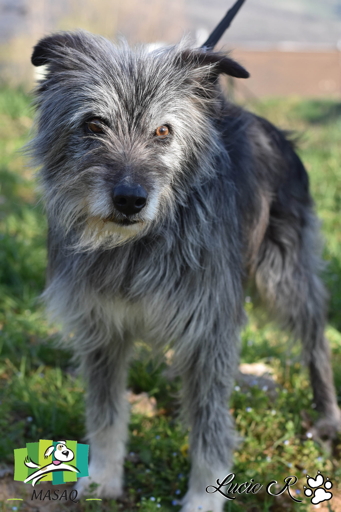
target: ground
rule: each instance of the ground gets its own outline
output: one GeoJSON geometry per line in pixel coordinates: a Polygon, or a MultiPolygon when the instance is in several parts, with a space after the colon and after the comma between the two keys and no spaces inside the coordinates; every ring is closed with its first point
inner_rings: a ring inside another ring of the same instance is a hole
{"type": "MultiPolygon", "coordinates": [[[[25,511],[74,509],[74,503],[30,501],[30,486],[13,481],[13,450],[40,439],[74,439],[82,442],[84,434],[84,385],[72,363],[68,351],[57,347],[58,327],[48,324],[42,307],[37,299],[44,286],[46,258],[46,223],[34,181],[34,172],[25,165],[25,157],[17,151],[28,139],[33,117],[29,105],[30,99],[24,92],[4,89],[0,93],[0,410],[0,511],[15,510],[25,511]],[[24,501],[10,502],[7,498],[22,498],[24,501]]],[[[263,491],[255,495],[242,495],[226,504],[226,512],[309,511],[309,500],[302,495],[307,473],[313,477],[319,470],[333,482],[333,499],[321,505],[319,510],[338,512],[341,508],[340,484],[341,480],[340,452],[341,442],[338,438],[333,445],[326,445],[307,437],[307,431],[317,416],[312,405],[312,395],[306,372],[300,363],[299,347],[273,326],[264,324],[264,315],[257,309],[253,300],[247,295],[245,304],[250,320],[242,335],[241,364],[258,366],[241,366],[245,376],[238,378],[230,405],[238,431],[243,439],[235,455],[234,473],[238,482],[253,481],[265,484],[272,480],[282,482],[289,474],[298,476],[295,495],[304,501],[300,506],[285,494],[276,499],[263,491]],[[260,367],[267,371],[260,374],[260,367]]],[[[126,464],[125,497],[119,502],[87,502],[83,498],[77,508],[81,512],[100,510],[107,511],[146,512],[179,510],[178,502],[185,492],[188,473],[188,433],[177,420],[177,398],[180,387],[179,381],[168,382],[163,372],[171,358],[171,352],[159,367],[152,359],[149,348],[137,339],[136,355],[130,371],[129,382],[131,401],[142,393],[142,405],[134,402],[126,464]]],[[[310,175],[311,186],[325,239],[325,257],[327,265],[324,276],[330,295],[329,321],[327,335],[331,344],[337,392],[341,396],[341,188],[340,103],[292,98],[250,103],[248,107],[286,129],[294,129],[299,136],[298,147],[310,175]]]]}

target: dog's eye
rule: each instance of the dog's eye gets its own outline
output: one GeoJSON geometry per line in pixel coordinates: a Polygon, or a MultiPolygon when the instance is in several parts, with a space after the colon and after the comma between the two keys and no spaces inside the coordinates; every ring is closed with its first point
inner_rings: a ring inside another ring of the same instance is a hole
{"type": "Polygon", "coordinates": [[[166,125],[161,125],[163,126],[159,126],[155,131],[155,136],[162,139],[166,138],[169,135],[170,131],[169,127],[166,125]]]}
{"type": "Polygon", "coordinates": [[[99,119],[95,118],[87,122],[86,123],[86,129],[88,133],[95,134],[103,134],[104,132],[103,122],[99,119]]]}

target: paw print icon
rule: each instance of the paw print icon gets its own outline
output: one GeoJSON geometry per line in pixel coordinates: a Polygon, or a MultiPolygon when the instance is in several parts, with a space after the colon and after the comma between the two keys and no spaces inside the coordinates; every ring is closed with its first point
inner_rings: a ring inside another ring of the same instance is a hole
{"type": "Polygon", "coordinates": [[[329,491],[333,486],[332,482],[327,478],[325,479],[323,475],[318,471],[317,475],[313,478],[307,475],[307,486],[304,486],[304,492],[305,496],[309,497],[312,504],[316,505],[325,501],[329,501],[332,498],[333,494],[329,491]]]}

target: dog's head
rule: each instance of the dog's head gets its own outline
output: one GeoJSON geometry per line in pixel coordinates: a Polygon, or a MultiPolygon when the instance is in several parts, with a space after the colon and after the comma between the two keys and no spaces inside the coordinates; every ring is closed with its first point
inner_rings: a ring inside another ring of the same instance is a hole
{"type": "Polygon", "coordinates": [[[49,457],[52,453],[54,454],[54,458],[58,461],[63,462],[68,462],[74,459],[74,454],[72,450],[66,446],[66,442],[64,441],[59,441],[56,446],[52,445],[53,446],[48,447],[44,454],[45,458],[49,457]]]}
{"type": "Polygon", "coordinates": [[[31,62],[36,66],[46,65],[48,71],[37,89],[38,129],[32,147],[37,164],[42,167],[41,175],[48,213],[54,225],[58,224],[66,231],[76,232],[78,246],[91,249],[103,245],[111,247],[141,235],[173,213],[177,201],[188,202],[187,194],[193,184],[207,177],[212,167],[212,159],[220,143],[218,124],[222,102],[217,80],[221,73],[245,79],[249,74],[241,66],[226,56],[208,51],[187,49],[182,45],[150,52],[143,48],[132,51],[126,46],[117,47],[103,38],[83,32],[56,34],[41,40],[34,49],[31,62]]]}

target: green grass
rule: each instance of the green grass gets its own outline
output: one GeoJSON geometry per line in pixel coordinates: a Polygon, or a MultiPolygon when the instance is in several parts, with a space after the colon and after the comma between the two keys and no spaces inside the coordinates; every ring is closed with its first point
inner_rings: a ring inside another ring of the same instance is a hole
{"type": "MultiPolygon", "coordinates": [[[[84,385],[72,366],[69,353],[54,346],[59,337],[56,327],[47,324],[43,309],[37,298],[43,289],[46,261],[46,222],[35,191],[34,177],[19,150],[28,139],[31,120],[30,98],[20,91],[0,90],[0,398],[0,461],[13,463],[13,449],[23,447],[25,443],[43,438],[82,440],[84,433],[84,385]]],[[[234,471],[238,482],[254,480],[263,484],[275,479],[281,482],[288,475],[295,474],[300,480],[301,497],[306,472],[313,476],[318,468],[334,480],[334,491],[341,472],[337,456],[341,446],[337,442],[331,455],[323,446],[306,437],[306,427],[316,416],[311,407],[312,395],[305,369],[301,367],[298,348],[292,348],[286,334],[280,333],[272,326],[265,326],[252,301],[245,304],[251,320],[242,335],[242,363],[264,362],[271,367],[279,385],[277,398],[255,385],[234,391],[230,405],[243,442],[235,455],[234,471]]],[[[123,502],[82,502],[80,510],[142,511],[179,510],[174,501],[184,496],[189,468],[188,457],[188,436],[177,420],[176,409],[179,382],[168,382],[162,374],[163,369],[148,359],[149,349],[140,343],[137,352],[142,356],[133,363],[129,379],[130,386],[135,393],[146,392],[157,400],[157,413],[153,418],[133,413],[130,429],[131,433],[126,464],[126,495],[123,502]]],[[[332,348],[337,392],[341,395],[341,215],[341,149],[340,145],[341,109],[335,102],[286,99],[249,104],[249,108],[286,129],[295,129],[300,133],[299,152],[310,174],[311,186],[325,239],[325,259],[329,262],[324,277],[331,295],[328,332],[332,348]]],[[[264,492],[254,495],[244,495],[225,505],[228,512],[279,510],[307,510],[307,500],[300,506],[283,497],[276,500],[264,492]]],[[[0,510],[9,510],[5,503],[0,504],[0,510]]],[[[26,510],[19,502],[17,510],[26,510]]]]}

